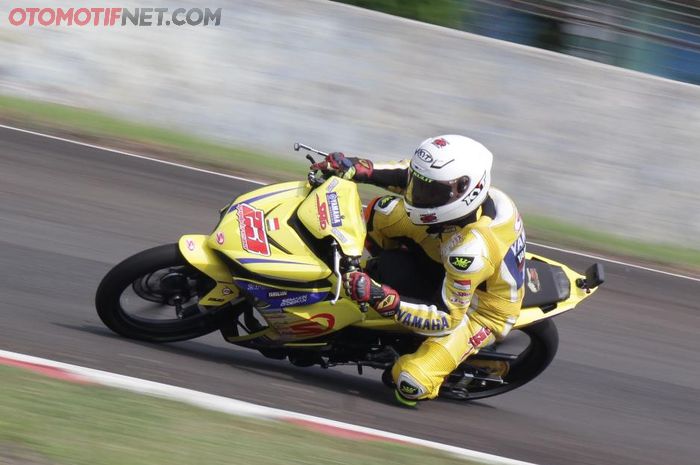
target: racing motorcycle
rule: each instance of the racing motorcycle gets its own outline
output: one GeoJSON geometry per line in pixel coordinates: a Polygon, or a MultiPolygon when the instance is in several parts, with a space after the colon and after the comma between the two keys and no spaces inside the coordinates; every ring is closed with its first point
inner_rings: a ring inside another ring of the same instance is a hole
{"type": "MultiPolygon", "coordinates": [[[[325,368],[345,364],[355,365],[361,375],[364,366],[384,370],[383,381],[391,386],[390,368],[400,355],[414,352],[425,339],[368,306],[356,303],[345,294],[341,277],[344,272],[369,268],[363,256],[366,228],[356,183],[310,169],[307,181],[273,184],[237,197],[220,211],[220,220],[210,235],[183,235],[178,242],[142,251],[118,264],[102,279],[96,294],[96,310],[106,326],[124,337],[153,342],[171,342],[192,339],[218,330],[228,342],[261,352],[266,358],[285,359],[299,367],[318,365],[325,368]]],[[[594,264],[582,275],[553,260],[530,253],[526,254],[526,290],[522,310],[513,330],[505,339],[483,349],[465,361],[445,379],[439,397],[463,400],[481,399],[511,391],[534,379],[552,362],[558,347],[558,333],[552,317],[573,309],[596,290],[604,281],[602,265],[594,264]]],[[[324,152],[296,143],[294,149],[325,156],[324,152]]]]}

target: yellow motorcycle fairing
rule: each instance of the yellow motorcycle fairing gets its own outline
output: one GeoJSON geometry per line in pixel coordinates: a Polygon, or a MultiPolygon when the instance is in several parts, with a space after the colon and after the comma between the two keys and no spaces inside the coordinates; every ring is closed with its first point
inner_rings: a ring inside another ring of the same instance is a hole
{"type": "Polygon", "coordinates": [[[333,237],[338,243],[345,256],[358,257],[363,254],[366,235],[366,227],[362,212],[362,206],[358,192],[356,183],[336,177],[331,177],[318,187],[300,204],[298,212],[299,218],[306,228],[317,238],[333,237]]]}
{"type": "Polygon", "coordinates": [[[208,293],[199,300],[200,304],[206,306],[217,306],[222,305],[238,297],[241,293],[235,284],[228,268],[223,262],[207,245],[207,236],[203,235],[183,235],[178,242],[180,252],[187,261],[201,272],[210,277],[216,281],[216,286],[208,293]]]}
{"type": "MultiPolygon", "coordinates": [[[[303,182],[289,182],[264,187],[238,197],[222,211],[222,218],[211,236],[188,235],[181,238],[180,249],[184,257],[198,269],[217,281],[217,287],[200,300],[203,305],[221,305],[241,295],[241,290],[258,302],[268,302],[255,307],[269,325],[268,329],[254,335],[281,341],[294,341],[318,337],[364,320],[367,316],[378,319],[382,318],[376,312],[362,313],[357,304],[348,299],[341,299],[334,305],[328,300],[338,282],[330,268],[314,254],[301,235],[306,231],[316,239],[332,236],[346,255],[362,255],[366,231],[361,208],[361,202],[354,183],[337,178],[331,178],[315,189],[303,182]],[[246,272],[236,277],[235,268],[238,264],[246,272]],[[235,264],[225,263],[226,257],[235,264]],[[236,291],[227,294],[230,287],[236,291]]],[[[233,338],[232,342],[249,339],[251,335],[233,338]]]]}
{"type": "Polygon", "coordinates": [[[265,187],[240,196],[228,207],[221,220],[206,242],[211,249],[220,252],[245,269],[261,277],[304,283],[326,279],[331,273],[330,268],[317,257],[292,226],[296,221],[296,210],[311,190],[308,184],[301,182],[288,182],[265,187]]]}

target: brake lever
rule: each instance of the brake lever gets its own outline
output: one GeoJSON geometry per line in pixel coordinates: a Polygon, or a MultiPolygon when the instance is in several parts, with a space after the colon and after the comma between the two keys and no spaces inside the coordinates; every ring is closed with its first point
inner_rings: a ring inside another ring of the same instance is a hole
{"type": "Polygon", "coordinates": [[[334,261],[333,259],[334,268],[333,272],[337,279],[336,286],[334,293],[334,298],[330,301],[331,305],[335,305],[339,299],[342,285],[342,276],[340,272],[340,265],[341,255],[338,249],[337,243],[334,240],[332,246],[334,254],[334,261]]]}

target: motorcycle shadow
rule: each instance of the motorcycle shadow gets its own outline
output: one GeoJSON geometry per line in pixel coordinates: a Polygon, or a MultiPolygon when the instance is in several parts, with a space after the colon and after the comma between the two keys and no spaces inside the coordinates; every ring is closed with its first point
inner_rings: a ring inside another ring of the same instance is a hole
{"type": "Polygon", "coordinates": [[[269,359],[256,351],[228,345],[218,347],[215,335],[205,336],[197,340],[172,343],[151,343],[123,338],[100,326],[90,325],[70,325],[63,323],[53,323],[59,326],[123,342],[133,346],[143,347],[149,351],[156,351],[184,357],[188,360],[202,362],[202,364],[193,363],[192,368],[198,367],[196,371],[187,369],[188,363],[184,361],[173,366],[172,379],[182,378],[177,372],[190,371],[192,377],[201,378],[202,367],[213,364],[214,370],[209,372],[214,374],[218,379],[222,377],[221,365],[231,366],[230,382],[235,385],[243,378],[247,384],[252,379],[261,378],[257,384],[266,390],[279,389],[279,397],[288,396],[290,390],[298,392],[305,390],[323,390],[336,395],[343,394],[382,404],[393,404],[393,394],[381,381],[381,371],[365,368],[363,375],[358,375],[353,366],[324,369],[317,366],[305,368],[293,366],[286,360],[269,359]],[[287,382],[293,385],[285,388],[287,382]]]}

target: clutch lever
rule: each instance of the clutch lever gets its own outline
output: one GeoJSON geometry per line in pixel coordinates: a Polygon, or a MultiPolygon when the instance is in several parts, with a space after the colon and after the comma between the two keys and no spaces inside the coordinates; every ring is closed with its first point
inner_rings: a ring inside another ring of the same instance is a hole
{"type": "Polygon", "coordinates": [[[296,142],[295,144],[294,142],[294,151],[298,151],[301,149],[303,149],[321,156],[325,158],[328,154],[327,152],[320,151],[307,145],[296,142]]]}

